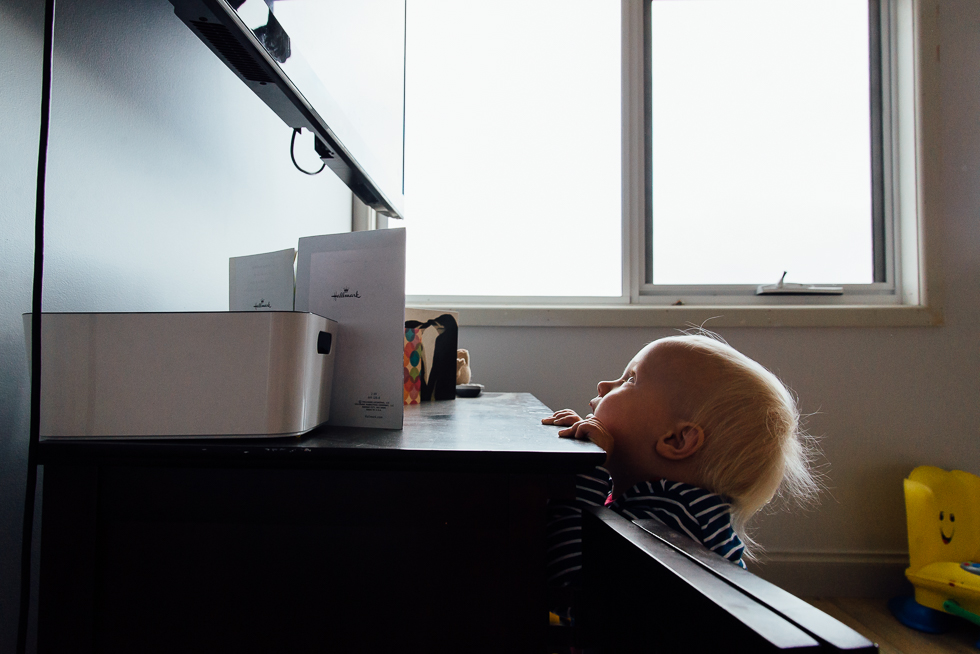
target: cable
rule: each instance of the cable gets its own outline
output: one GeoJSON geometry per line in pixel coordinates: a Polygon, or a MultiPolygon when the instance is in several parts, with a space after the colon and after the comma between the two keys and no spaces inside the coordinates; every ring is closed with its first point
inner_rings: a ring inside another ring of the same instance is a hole
{"type": "Polygon", "coordinates": [[[325,163],[321,165],[320,169],[314,172],[307,171],[300,167],[295,158],[294,153],[295,140],[297,135],[301,132],[301,128],[294,128],[291,139],[290,150],[290,156],[295,167],[301,172],[308,175],[316,175],[323,171],[325,167],[325,163]]]}
{"type": "Polygon", "coordinates": [[[403,196],[405,192],[405,169],[406,115],[407,105],[406,103],[407,95],[407,4],[408,0],[405,0],[403,8],[403,95],[402,118],[402,150],[401,189],[403,196]]]}
{"type": "Polygon", "coordinates": [[[44,37],[39,144],[36,191],[35,231],[31,334],[31,399],[26,488],[24,508],[22,538],[20,604],[17,643],[17,653],[26,654],[31,582],[31,555],[33,536],[33,523],[37,476],[36,450],[39,439],[39,425],[41,366],[41,323],[44,238],[44,221],[47,147],[48,143],[52,78],[55,0],[45,0],[44,37]]]}

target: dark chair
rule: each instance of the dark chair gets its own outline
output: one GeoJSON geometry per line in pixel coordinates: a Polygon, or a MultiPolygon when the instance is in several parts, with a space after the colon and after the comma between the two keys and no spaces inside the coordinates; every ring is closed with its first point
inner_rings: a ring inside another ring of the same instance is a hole
{"type": "Polygon", "coordinates": [[[878,652],[877,646],[850,628],[798,598],[713,553],[655,520],[631,521],[605,507],[585,510],[583,530],[583,581],[581,622],[572,641],[590,651],[607,652],[774,652],[791,651],[822,652],[878,652]]]}

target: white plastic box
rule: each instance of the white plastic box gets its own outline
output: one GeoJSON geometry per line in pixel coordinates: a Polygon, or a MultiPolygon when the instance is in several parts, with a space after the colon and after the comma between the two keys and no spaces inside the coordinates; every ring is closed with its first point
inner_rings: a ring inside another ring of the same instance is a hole
{"type": "MultiPolygon", "coordinates": [[[[128,438],[257,437],[299,435],[328,420],[336,343],[337,322],[311,313],[270,311],[254,312],[122,313],[44,313],[42,324],[40,437],[45,438],[128,438]]],[[[28,340],[30,317],[26,316],[28,340]]]]}

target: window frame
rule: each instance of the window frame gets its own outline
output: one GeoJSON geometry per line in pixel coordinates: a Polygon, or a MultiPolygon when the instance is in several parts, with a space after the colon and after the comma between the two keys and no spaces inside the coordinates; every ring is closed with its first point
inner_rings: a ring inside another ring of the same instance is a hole
{"type": "Polygon", "coordinates": [[[623,189],[622,202],[622,292],[620,297],[519,297],[407,296],[410,306],[452,308],[460,312],[460,322],[465,325],[510,326],[648,326],[681,327],[708,323],[712,326],[918,326],[943,324],[943,313],[937,284],[939,257],[933,252],[937,240],[925,232],[937,232],[939,156],[938,0],[869,0],[873,43],[880,34],[880,68],[872,58],[872,76],[880,69],[881,94],[879,130],[872,133],[882,152],[874,172],[883,181],[873,207],[883,216],[876,231],[878,257],[875,264],[880,281],[865,285],[845,285],[842,296],[756,296],[754,285],[670,286],[647,284],[650,181],[645,173],[649,158],[648,77],[647,72],[650,5],[659,0],[622,0],[622,34],[623,189]]]}

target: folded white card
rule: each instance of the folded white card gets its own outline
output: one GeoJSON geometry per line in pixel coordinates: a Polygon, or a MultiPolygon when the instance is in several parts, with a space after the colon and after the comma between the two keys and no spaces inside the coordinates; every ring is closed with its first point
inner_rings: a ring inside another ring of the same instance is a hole
{"type": "Polygon", "coordinates": [[[294,264],[296,249],[291,248],[281,251],[229,258],[229,311],[292,311],[294,307],[294,264]]]}
{"type": "Polygon", "coordinates": [[[296,281],[296,310],[310,312],[338,321],[333,390],[329,425],[401,429],[403,414],[403,363],[405,296],[405,229],[390,229],[308,237],[299,239],[296,281]]]}

